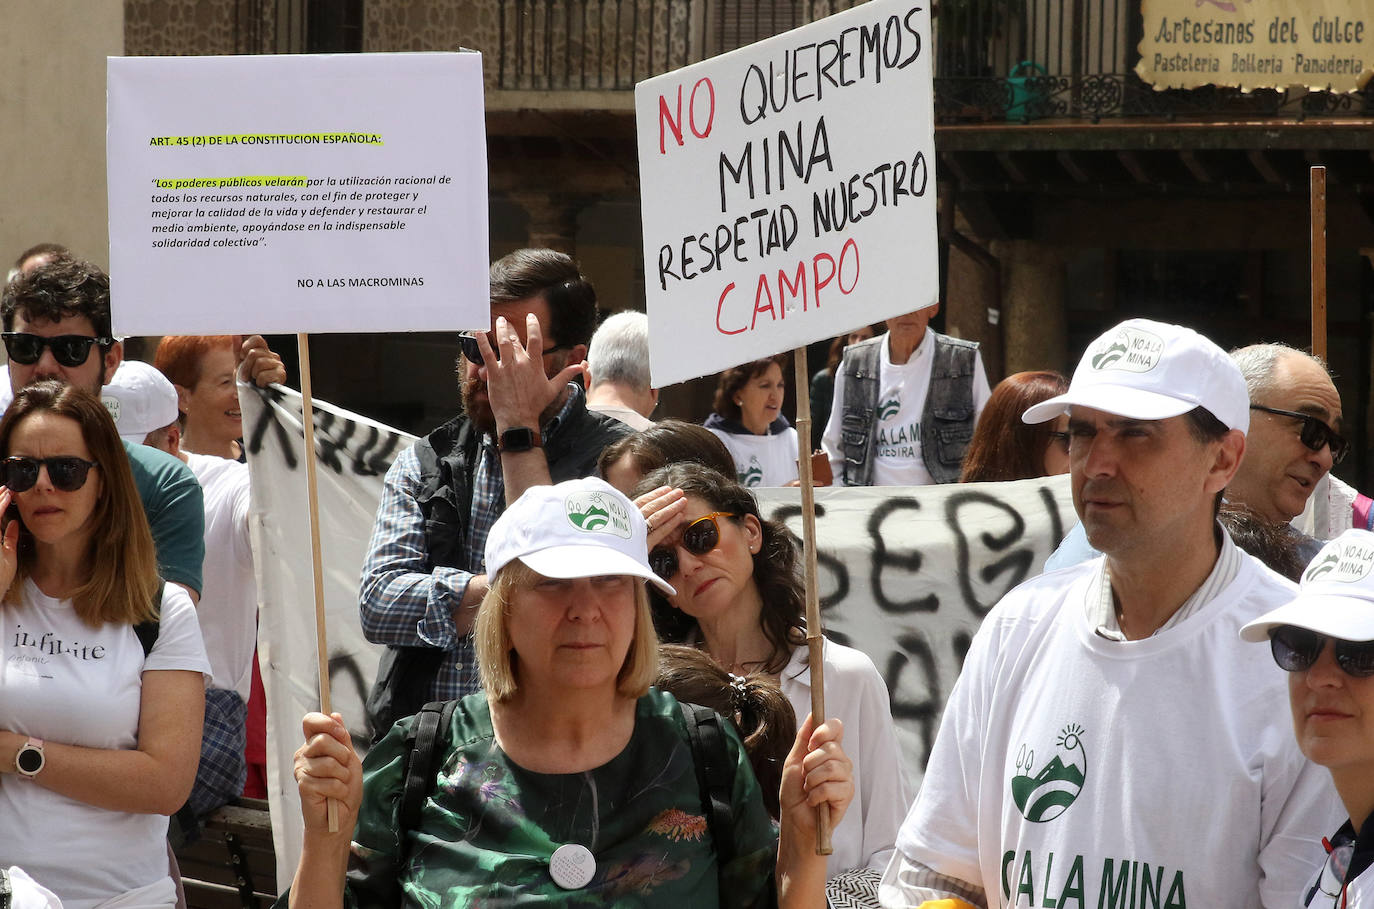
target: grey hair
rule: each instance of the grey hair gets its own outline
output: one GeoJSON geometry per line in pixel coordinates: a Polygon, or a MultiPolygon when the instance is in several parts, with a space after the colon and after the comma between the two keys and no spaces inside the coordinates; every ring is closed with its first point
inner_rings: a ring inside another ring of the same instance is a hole
{"type": "Polygon", "coordinates": [[[1270,342],[1250,345],[1232,350],[1229,354],[1242,373],[1252,402],[1264,393],[1273,390],[1275,373],[1280,360],[1290,354],[1310,360],[1329,374],[1327,364],[1321,358],[1280,342],[1270,342]]]}
{"type": "Polygon", "coordinates": [[[623,384],[637,390],[646,390],[651,387],[648,346],[648,320],[644,312],[622,311],[607,317],[592,337],[587,356],[594,388],[605,383],[623,384]]]}

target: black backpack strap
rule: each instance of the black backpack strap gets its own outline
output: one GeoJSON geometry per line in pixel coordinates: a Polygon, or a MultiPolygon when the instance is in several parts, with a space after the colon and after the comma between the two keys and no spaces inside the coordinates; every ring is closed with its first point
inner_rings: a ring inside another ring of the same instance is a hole
{"type": "Polygon", "coordinates": [[[436,783],[439,756],[447,742],[453,714],[458,700],[427,702],[415,716],[415,720],[406,736],[408,748],[405,758],[398,833],[403,852],[406,846],[408,832],[418,826],[425,801],[436,783]]]}
{"type": "Polygon", "coordinates": [[[707,813],[708,825],[716,851],[718,864],[721,869],[734,857],[732,794],[734,774],[721,725],[722,719],[715,711],[703,706],[684,702],[680,704],[685,720],[703,807],[707,813]]]}
{"type": "Polygon", "coordinates": [[[153,600],[154,618],[136,624],[133,629],[141,644],[145,660],[148,658],[158,639],[160,631],[160,610],[163,594],[163,582],[160,578],[153,600]]]}

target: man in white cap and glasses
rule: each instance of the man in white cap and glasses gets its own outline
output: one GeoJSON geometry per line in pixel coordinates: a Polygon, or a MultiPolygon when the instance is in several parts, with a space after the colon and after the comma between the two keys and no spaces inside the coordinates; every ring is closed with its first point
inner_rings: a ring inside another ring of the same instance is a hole
{"type": "Polygon", "coordinates": [[[1248,642],[1269,641],[1275,662],[1287,672],[1293,725],[1299,747],[1310,760],[1327,767],[1349,817],[1333,835],[1322,840],[1328,855],[1319,870],[1313,870],[1302,893],[1302,906],[1368,909],[1374,902],[1374,795],[1374,533],[1350,529],[1325,546],[1304,572],[1297,598],[1242,627],[1241,637],[1248,642]]]}
{"type": "Polygon", "coordinates": [[[1285,908],[1294,905],[1323,831],[1339,814],[1331,785],[1273,725],[1283,701],[1282,679],[1238,639],[1239,626],[1292,597],[1292,585],[1237,549],[1215,521],[1219,498],[1243,456],[1250,405],[1243,377],[1223,350],[1188,328],[1132,319],[1101,335],[1085,352],[1067,393],[1027,410],[1028,423],[1069,415],[1071,483],[1075,508],[1101,558],[1031,580],[1010,592],[983,622],[949,698],[920,793],[905,821],[879,893],[886,907],[956,899],[978,906],[1285,908]]]}

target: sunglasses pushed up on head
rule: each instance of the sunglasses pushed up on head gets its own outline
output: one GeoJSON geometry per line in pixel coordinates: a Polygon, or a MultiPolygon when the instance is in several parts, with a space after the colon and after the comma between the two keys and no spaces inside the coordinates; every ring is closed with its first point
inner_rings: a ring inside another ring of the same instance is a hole
{"type": "MultiPolygon", "coordinates": [[[[720,532],[717,517],[739,517],[732,512],[717,511],[699,518],[684,528],[679,545],[694,556],[704,555],[714,549],[720,542],[720,532]]],[[[659,546],[649,553],[648,559],[649,565],[656,575],[666,581],[670,581],[679,569],[676,546],[659,546]]]]}
{"type": "Polygon", "coordinates": [[[41,468],[46,468],[49,479],[55,489],[65,492],[73,492],[85,486],[90,468],[97,467],[97,463],[73,456],[59,456],[40,459],[24,456],[12,456],[0,461],[0,478],[7,489],[14,493],[23,493],[33,488],[37,483],[41,468]]]}
{"type": "Polygon", "coordinates": [[[0,335],[3,339],[8,357],[20,365],[33,365],[41,358],[44,348],[51,349],[55,360],[62,366],[71,368],[80,366],[87,361],[92,345],[99,345],[103,350],[114,343],[113,338],[76,335],[64,335],[49,337],[19,332],[5,332],[0,335]]]}
{"type": "MultiPolygon", "coordinates": [[[[1281,625],[1270,631],[1271,650],[1276,663],[1287,672],[1299,672],[1308,670],[1316,663],[1329,637],[1306,629],[1291,625],[1281,625]]],[[[1335,663],[1347,674],[1357,678],[1374,677],[1374,641],[1354,642],[1333,638],[1335,663]]]]}

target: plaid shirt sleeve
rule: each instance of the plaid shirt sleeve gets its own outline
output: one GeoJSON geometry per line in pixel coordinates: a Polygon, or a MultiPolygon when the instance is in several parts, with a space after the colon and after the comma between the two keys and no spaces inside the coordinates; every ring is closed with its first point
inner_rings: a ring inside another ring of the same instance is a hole
{"type": "Polygon", "coordinates": [[[416,497],[419,485],[419,462],[412,448],[407,448],[396,458],[386,476],[360,583],[360,608],[363,633],[371,642],[393,646],[429,646],[450,650],[460,643],[451,612],[459,604],[474,573],[450,567],[429,567],[422,513],[416,497]]]}

